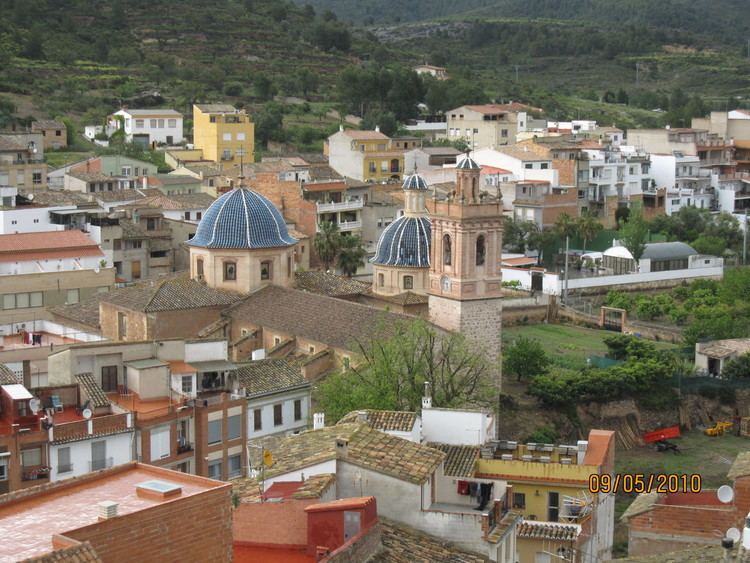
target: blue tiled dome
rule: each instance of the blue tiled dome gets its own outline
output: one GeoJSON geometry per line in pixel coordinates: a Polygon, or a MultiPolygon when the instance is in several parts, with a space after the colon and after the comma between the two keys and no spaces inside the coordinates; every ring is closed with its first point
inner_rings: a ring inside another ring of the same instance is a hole
{"type": "Polygon", "coordinates": [[[255,191],[245,188],[237,188],[219,197],[208,209],[199,224],[195,236],[188,242],[192,246],[210,248],[245,249],[257,249],[290,246],[298,241],[289,235],[285,222],[281,214],[269,200],[255,191]]]}
{"type": "Polygon", "coordinates": [[[375,264],[389,266],[422,267],[429,267],[430,263],[431,225],[430,219],[426,217],[416,217],[402,216],[387,227],[383,232],[378,242],[375,256],[370,261],[375,264]]]}
{"type": "Polygon", "coordinates": [[[415,172],[413,175],[407,176],[402,187],[405,190],[427,190],[428,188],[427,184],[423,177],[415,172]]]}
{"type": "Polygon", "coordinates": [[[480,167],[467,153],[463,159],[457,164],[457,169],[480,169],[480,167]]]}

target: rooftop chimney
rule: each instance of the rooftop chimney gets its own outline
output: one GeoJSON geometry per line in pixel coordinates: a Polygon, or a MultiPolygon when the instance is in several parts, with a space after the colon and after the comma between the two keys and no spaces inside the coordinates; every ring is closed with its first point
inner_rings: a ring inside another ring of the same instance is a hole
{"type": "Polygon", "coordinates": [[[337,458],[346,460],[348,457],[348,440],[345,438],[336,438],[336,446],[337,458]]]}
{"type": "Polygon", "coordinates": [[[99,519],[104,520],[116,517],[118,514],[118,503],[111,501],[102,501],[97,504],[99,511],[99,519]]]}
{"type": "Polygon", "coordinates": [[[380,132],[380,128],[379,125],[376,125],[375,128],[375,132],[380,132]]]}
{"type": "Polygon", "coordinates": [[[343,124],[340,124],[339,127],[339,131],[341,132],[345,131],[344,130],[343,124]]]}
{"type": "Polygon", "coordinates": [[[316,430],[324,428],[325,424],[325,413],[314,413],[313,418],[313,429],[316,430]]]}

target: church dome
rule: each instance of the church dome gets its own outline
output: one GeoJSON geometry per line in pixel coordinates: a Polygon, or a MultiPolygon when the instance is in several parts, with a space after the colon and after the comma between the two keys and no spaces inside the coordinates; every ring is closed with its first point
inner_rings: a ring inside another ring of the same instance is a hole
{"type": "Polygon", "coordinates": [[[413,175],[407,176],[403,184],[402,189],[407,190],[427,190],[428,188],[427,184],[424,178],[419,174],[415,172],[413,175]]]}
{"type": "Polygon", "coordinates": [[[429,218],[423,217],[402,216],[387,227],[379,239],[375,255],[370,261],[376,265],[412,267],[419,268],[430,266],[431,223],[429,218]]]}
{"type": "Polygon", "coordinates": [[[252,190],[245,188],[236,188],[218,198],[208,209],[199,224],[195,236],[188,242],[191,246],[207,248],[242,249],[257,249],[292,246],[298,241],[290,236],[282,215],[266,197],[252,190]]]}
{"type": "Polygon", "coordinates": [[[476,170],[481,168],[467,153],[463,159],[457,164],[457,169],[462,169],[464,170],[469,169],[476,170]]]}

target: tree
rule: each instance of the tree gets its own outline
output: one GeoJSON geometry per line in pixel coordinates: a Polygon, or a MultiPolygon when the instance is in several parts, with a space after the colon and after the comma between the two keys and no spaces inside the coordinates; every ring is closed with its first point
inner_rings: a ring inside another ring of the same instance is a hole
{"type": "Polygon", "coordinates": [[[648,225],[643,218],[640,208],[633,208],[630,213],[627,221],[622,224],[620,228],[620,240],[630,253],[635,261],[637,269],[638,263],[644,252],[649,233],[648,225]]]}
{"type": "Polygon", "coordinates": [[[575,235],[578,229],[578,225],[576,220],[566,213],[561,213],[556,220],[554,226],[554,231],[559,237],[564,239],[575,235]]]}
{"type": "Polygon", "coordinates": [[[279,141],[283,140],[284,131],[283,130],[283,109],[279,104],[273,103],[269,103],[264,106],[263,110],[255,116],[255,132],[256,142],[262,146],[266,146],[270,140],[279,141]]]}
{"type": "Polygon", "coordinates": [[[364,259],[367,254],[360,237],[355,235],[340,236],[340,246],[337,263],[343,274],[350,278],[355,274],[359,268],[365,265],[364,259]]]}
{"type": "Polygon", "coordinates": [[[332,262],[334,262],[341,246],[341,236],[336,223],[324,221],[320,223],[319,230],[316,234],[313,243],[319,258],[323,261],[325,270],[328,271],[332,262]]]}
{"type": "Polygon", "coordinates": [[[746,378],[750,377],[750,353],[746,353],[730,359],[726,362],[721,371],[721,375],[728,378],[746,378]]]}
{"type": "Polygon", "coordinates": [[[526,376],[530,379],[546,373],[551,361],[546,354],[542,345],[538,340],[529,338],[522,336],[518,336],[510,346],[506,347],[504,356],[503,367],[504,372],[515,375],[520,383],[522,377],[526,376]]]}
{"type": "Polygon", "coordinates": [[[379,326],[376,331],[383,335],[368,341],[353,342],[357,360],[352,362],[349,369],[329,375],[319,386],[316,398],[330,420],[337,420],[350,411],[367,408],[418,411],[427,382],[429,386],[434,405],[447,408],[490,404],[493,390],[489,366],[483,354],[467,343],[463,336],[457,333],[440,333],[422,320],[400,322],[390,326],[379,326]]]}
{"type": "Polygon", "coordinates": [[[578,220],[577,229],[579,235],[583,241],[583,251],[585,254],[587,243],[593,240],[603,229],[603,225],[592,215],[588,213],[584,213],[578,220]]]}

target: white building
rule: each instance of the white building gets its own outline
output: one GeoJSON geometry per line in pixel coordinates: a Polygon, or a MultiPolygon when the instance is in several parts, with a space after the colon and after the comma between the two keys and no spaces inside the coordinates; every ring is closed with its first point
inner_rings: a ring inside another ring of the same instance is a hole
{"type": "Polygon", "coordinates": [[[282,358],[257,359],[238,366],[237,377],[240,395],[244,394],[248,400],[248,439],[254,440],[271,435],[282,435],[299,433],[309,427],[312,385],[303,376],[300,367],[282,358]]]}
{"type": "Polygon", "coordinates": [[[657,188],[667,187],[666,214],[670,215],[678,211],[681,207],[690,206],[707,209],[714,209],[714,191],[711,185],[711,171],[701,168],[699,157],[685,154],[674,150],[671,154],[651,154],[651,175],[657,188]]]}
{"type": "Polygon", "coordinates": [[[121,128],[125,134],[125,138],[128,143],[136,143],[145,146],[156,144],[176,145],[183,142],[183,117],[181,113],[170,109],[122,109],[109,116],[107,131],[115,131],[121,128]]]}
{"type": "Polygon", "coordinates": [[[589,175],[590,191],[588,199],[599,200],[616,195],[619,201],[628,201],[631,196],[641,194],[649,189],[651,182],[649,155],[632,147],[621,147],[620,150],[601,149],[597,150],[584,150],[589,162],[589,175]]]}

